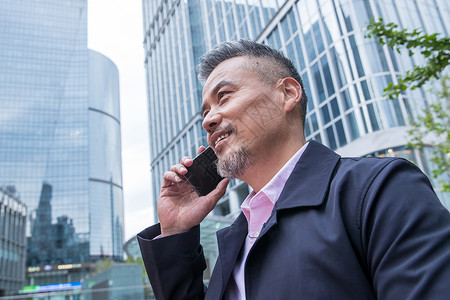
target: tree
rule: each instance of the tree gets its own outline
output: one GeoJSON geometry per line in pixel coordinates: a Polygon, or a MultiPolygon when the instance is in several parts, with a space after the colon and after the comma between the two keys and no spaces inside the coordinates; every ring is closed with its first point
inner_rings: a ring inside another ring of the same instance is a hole
{"type": "Polygon", "coordinates": [[[450,185],[448,181],[450,174],[450,95],[449,76],[440,77],[450,62],[450,37],[439,37],[439,33],[425,34],[419,28],[409,31],[405,29],[399,30],[397,24],[392,23],[384,24],[382,18],[377,20],[371,19],[367,28],[366,38],[375,37],[382,45],[386,44],[397,52],[406,49],[410,56],[420,52],[426,59],[426,64],[415,66],[404,74],[399,76],[397,84],[391,83],[384,89],[384,95],[389,99],[394,99],[398,97],[408,89],[414,90],[433,80],[441,80],[442,88],[437,94],[441,101],[430,105],[423,110],[423,115],[414,120],[410,119],[411,128],[408,132],[410,137],[409,146],[418,149],[429,147],[433,149],[433,155],[431,160],[436,166],[432,171],[435,178],[445,174],[447,181],[440,180],[441,190],[445,192],[450,192],[450,185]]]}

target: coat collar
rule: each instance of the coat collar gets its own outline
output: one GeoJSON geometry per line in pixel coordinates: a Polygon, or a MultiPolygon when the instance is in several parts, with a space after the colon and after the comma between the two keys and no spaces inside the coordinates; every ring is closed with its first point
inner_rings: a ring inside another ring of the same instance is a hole
{"type": "Polygon", "coordinates": [[[333,172],[340,158],[340,156],[328,148],[317,142],[311,141],[300,158],[285,185],[275,206],[274,210],[288,209],[289,208],[320,205],[324,201],[333,172]]]}
{"type": "Polygon", "coordinates": [[[279,198],[275,204],[273,212],[263,227],[261,232],[260,237],[264,235],[268,230],[277,224],[277,213],[282,210],[300,207],[312,207],[321,205],[325,199],[334,170],[340,158],[338,154],[319,143],[311,140],[288,179],[281,193],[279,198]]]}

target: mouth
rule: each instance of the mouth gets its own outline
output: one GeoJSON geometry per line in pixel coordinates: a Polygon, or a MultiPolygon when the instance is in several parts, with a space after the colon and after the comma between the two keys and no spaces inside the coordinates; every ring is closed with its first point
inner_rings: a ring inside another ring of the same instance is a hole
{"type": "Polygon", "coordinates": [[[218,137],[214,144],[215,148],[217,146],[219,142],[226,138],[230,136],[230,133],[226,133],[218,137]]]}
{"type": "Polygon", "coordinates": [[[227,126],[226,128],[219,130],[218,130],[211,135],[210,138],[210,143],[215,149],[220,146],[221,143],[226,139],[233,133],[233,129],[231,126],[227,126]]]}

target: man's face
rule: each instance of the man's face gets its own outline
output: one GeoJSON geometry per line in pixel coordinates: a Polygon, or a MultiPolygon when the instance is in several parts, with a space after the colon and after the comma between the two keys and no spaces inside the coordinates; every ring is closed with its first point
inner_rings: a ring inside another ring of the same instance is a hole
{"type": "Polygon", "coordinates": [[[236,57],[220,63],[208,77],[203,90],[203,100],[202,111],[204,119],[203,126],[207,133],[208,143],[215,151],[219,159],[218,168],[222,175],[228,177],[238,177],[251,165],[258,162],[259,158],[263,157],[266,149],[270,147],[270,142],[276,135],[277,130],[280,130],[280,121],[282,114],[282,108],[280,107],[279,94],[274,84],[269,84],[261,79],[255,72],[248,67],[250,63],[248,57],[236,57]]]}

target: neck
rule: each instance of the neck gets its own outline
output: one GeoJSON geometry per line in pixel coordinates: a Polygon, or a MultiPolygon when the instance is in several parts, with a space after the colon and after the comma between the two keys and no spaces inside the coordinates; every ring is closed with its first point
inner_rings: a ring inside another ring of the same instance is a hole
{"type": "Polygon", "coordinates": [[[264,153],[255,157],[255,163],[246,170],[239,178],[251,186],[255,193],[259,192],[279,171],[294,155],[306,142],[304,138],[287,140],[284,144],[277,147],[271,147],[264,153]]]}

